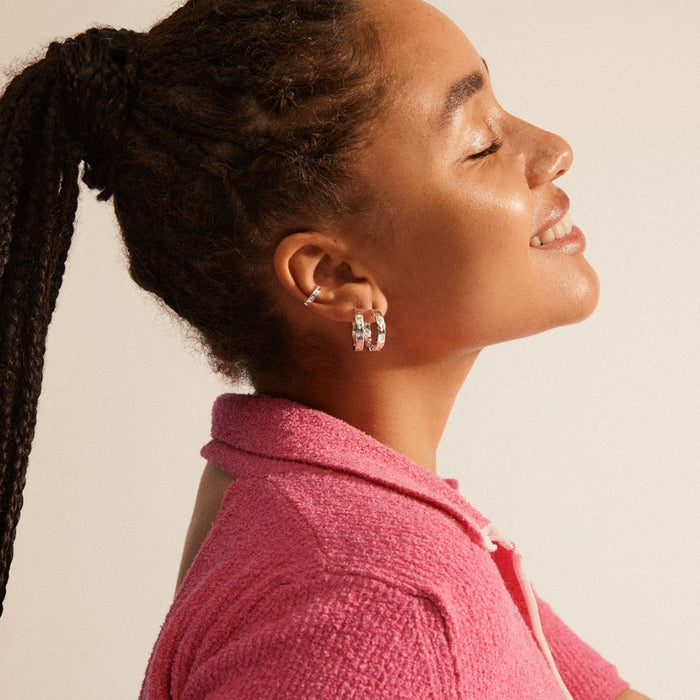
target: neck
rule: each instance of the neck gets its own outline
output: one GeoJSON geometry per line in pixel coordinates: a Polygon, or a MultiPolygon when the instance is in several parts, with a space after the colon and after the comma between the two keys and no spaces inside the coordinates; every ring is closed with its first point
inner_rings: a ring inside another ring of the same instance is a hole
{"type": "Polygon", "coordinates": [[[255,387],[262,393],[275,395],[294,400],[332,415],[361,430],[433,473],[437,472],[436,456],[437,448],[456,397],[478,354],[478,352],[451,362],[442,362],[438,364],[394,368],[381,365],[376,355],[349,356],[335,372],[321,378],[317,373],[294,372],[294,376],[255,387]]]}

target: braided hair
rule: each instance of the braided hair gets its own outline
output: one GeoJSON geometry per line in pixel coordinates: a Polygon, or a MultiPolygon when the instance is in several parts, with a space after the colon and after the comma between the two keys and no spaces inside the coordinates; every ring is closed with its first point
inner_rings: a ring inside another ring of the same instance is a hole
{"type": "Polygon", "coordinates": [[[63,43],[52,42],[44,58],[16,75],[0,98],[0,614],[5,593],[41,387],[47,331],[55,307],[73,231],[81,178],[103,200],[112,199],[127,251],[131,278],[192,328],[214,370],[232,379],[262,376],[288,363],[288,335],[271,299],[269,268],[274,247],[284,235],[311,224],[314,217],[351,214],[362,207],[365,195],[352,176],[352,153],[368,136],[367,128],[386,101],[386,82],[377,69],[380,46],[375,30],[353,0],[191,0],[145,34],[97,27],[63,43]]]}

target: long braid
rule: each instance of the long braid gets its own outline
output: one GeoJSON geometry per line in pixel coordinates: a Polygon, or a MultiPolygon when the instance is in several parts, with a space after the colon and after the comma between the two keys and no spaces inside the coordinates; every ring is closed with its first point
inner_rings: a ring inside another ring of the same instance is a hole
{"type": "Polygon", "coordinates": [[[46,75],[41,72],[38,66],[31,66],[21,77],[10,84],[0,103],[0,152],[2,156],[0,171],[0,286],[4,268],[9,258],[13,235],[13,226],[20,204],[18,197],[22,181],[18,174],[22,173],[26,162],[31,159],[30,150],[32,146],[33,127],[37,112],[45,99],[45,93],[48,88],[46,75]]]}
{"type": "MultiPolygon", "coordinates": [[[[0,363],[0,537],[0,613],[5,594],[16,529],[20,513],[28,459],[34,435],[38,400],[41,389],[47,330],[56,305],[72,235],[78,199],[79,161],[86,161],[84,177],[87,183],[102,190],[101,198],[108,198],[112,165],[110,154],[116,152],[125,99],[116,106],[111,101],[119,99],[120,91],[93,66],[109,71],[101,57],[91,65],[100,41],[115,39],[123,43],[126,36],[113,30],[92,31],[77,40],[51,46],[45,60],[31,67],[13,80],[0,101],[0,363]],[[88,100],[97,106],[98,122],[75,118],[76,104],[80,118],[89,110],[88,100]],[[81,60],[88,60],[89,70],[80,72],[81,60]],[[109,101],[100,100],[107,93],[109,101]]],[[[124,57],[124,51],[109,56],[124,57]]]]}

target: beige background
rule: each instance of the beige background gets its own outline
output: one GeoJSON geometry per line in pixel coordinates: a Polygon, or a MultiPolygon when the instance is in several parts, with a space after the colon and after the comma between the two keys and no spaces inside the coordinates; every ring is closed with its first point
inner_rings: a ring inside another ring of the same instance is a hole
{"type": "MultiPolygon", "coordinates": [[[[562,183],[572,199],[572,214],[589,238],[589,257],[601,276],[603,292],[599,309],[587,323],[486,350],[459,398],[441,449],[439,473],[460,479],[461,492],[521,546],[532,582],[569,624],[613,662],[632,684],[659,700],[697,697],[700,678],[699,548],[700,468],[698,361],[700,240],[697,36],[700,18],[695,0],[606,2],[602,0],[469,3],[457,0],[435,2],[459,22],[488,61],[501,103],[517,114],[569,138],[577,161],[562,183]]],[[[135,697],[148,656],[172,595],[181,546],[202,464],[198,451],[208,437],[210,404],[226,387],[213,377],[190,341],[128,280],[109,204],[99,206],[90,194],[81,201],[78,227],[48,345],[43,393],[5,614],[0,622],[0,695],[11,700],[135,697]]],[[[143,29],[178,5],[164,0],[4,0],[0,5],[0,65],[35,54],[52,38],[70,36],[96,23],[143,29]]]]}

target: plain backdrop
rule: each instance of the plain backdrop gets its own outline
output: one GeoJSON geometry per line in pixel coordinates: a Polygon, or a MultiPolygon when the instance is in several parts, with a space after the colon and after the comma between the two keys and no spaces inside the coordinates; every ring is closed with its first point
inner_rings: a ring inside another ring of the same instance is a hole
{"type": "MultiPolygon", "coordinates": [[[[700,684],[700,634],[699,471],[700,215],[697,192],[700,170],[697,38],[700,16],[696,0],[491,1],[435,0],[463,28],[488,62],[497,94],[506,109],[568,138],[576,155],[574,166],[560,182],[572,200],[572,216],[588,237],[588,256],[602,280],[599,310],[585,323],[484,350],[458,399],[440,449],[439,475],[459,479],[461,493],[518,543],[533,584],[575,631],[616,664],[622,676],[655,699],[682,700],[697,697],[700,684]]],[[[0,696],[9,700],[135,698],[157,632],[171,601],[181,549],[203,463],[198,450],[208,440],[211,404],[218,394],[232,389],[212,374],[193,342],[128,278],[111,207],[84,193],[63,286],[48,339],[44,384],[4,617],[0,621],[0,696]]],[[[144,30],[179,5],[161,0],[4,0],[0,5],[0,65],[4,68],[39,55],[52,38],[70,36],[98,23],[144,30]]]]}

